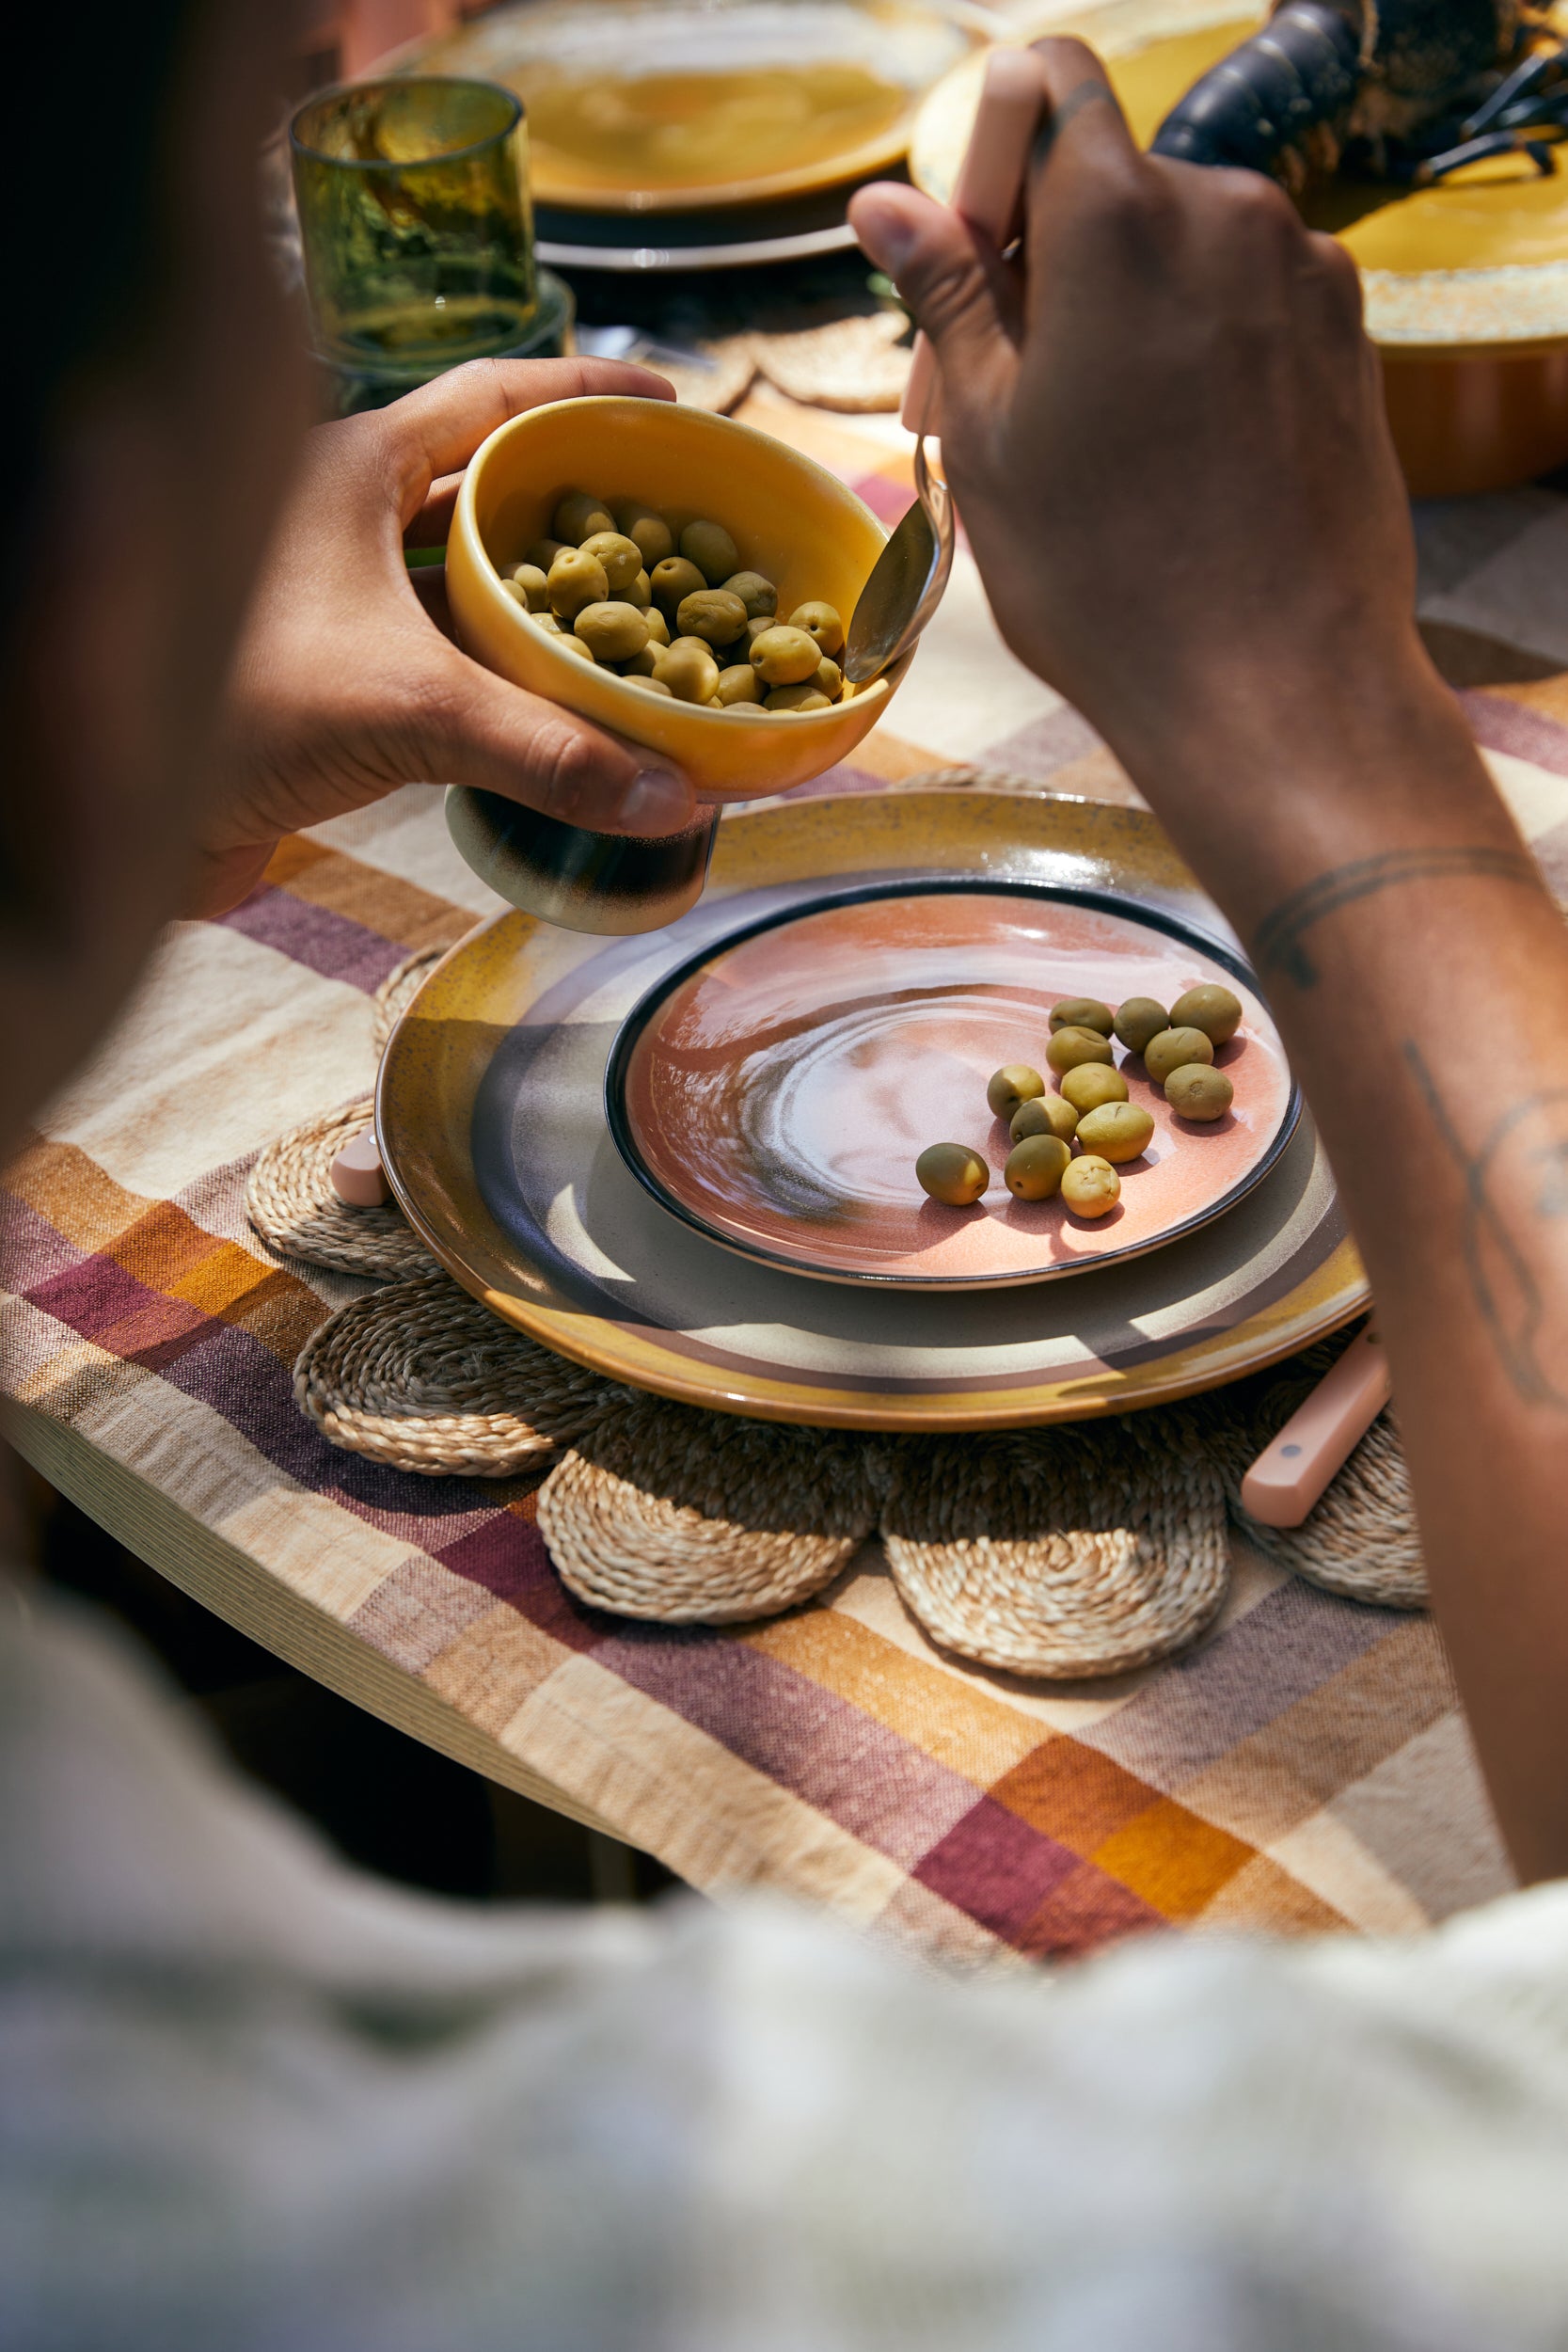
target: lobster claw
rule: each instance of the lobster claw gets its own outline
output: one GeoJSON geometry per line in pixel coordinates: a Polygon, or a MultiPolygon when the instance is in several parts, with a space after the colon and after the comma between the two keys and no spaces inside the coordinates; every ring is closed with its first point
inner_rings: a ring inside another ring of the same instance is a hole
{"type": "Polygon", "coordinates": [[[1348,16],[1322,0],[1288,0],[1259,33],[1201,77],[1161,124],[1150,151],[1157,155],[1208,166],[1227,165],[1276,175],[1281,156],[1317,125],[1342,123],[1354,101],[1360,79],[1360,39],[1348,16]]]}

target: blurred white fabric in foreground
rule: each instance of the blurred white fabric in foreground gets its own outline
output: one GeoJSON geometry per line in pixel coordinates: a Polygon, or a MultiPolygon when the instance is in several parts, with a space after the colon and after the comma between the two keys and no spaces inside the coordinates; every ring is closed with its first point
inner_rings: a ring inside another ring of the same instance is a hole
{"type": "Polygon", "coordinates": [[[917,1974],[813,1917],[769,1905],[595,1914],[481,1913],[402,1895],[350,1875],[190,1738],[138,1660],[98,1626],[0,1598],[0,2344],[40,2352],[1298,2352],[1313,2346],[1542,2352],[1568,2342],[1568,1886],[1510,1899],[1418,1942],[1276,1945],[1162,1939],[1054,1976],[957,1983],[917,1974]]]}

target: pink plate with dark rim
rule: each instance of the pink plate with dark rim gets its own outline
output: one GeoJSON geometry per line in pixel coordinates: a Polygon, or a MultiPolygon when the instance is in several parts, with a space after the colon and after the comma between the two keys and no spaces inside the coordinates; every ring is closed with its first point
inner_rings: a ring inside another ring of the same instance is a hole
{"type": "Polygon", "coordinates": [[[626,1019],[606,1075],[610,1129],[629,1169],[670,1213],[740,1255],[821,1279],[926,1289],[970,1289],[1037,1282],[1148,1252],[1218,1216],[1257,1184],[1286,1147],[1300,1107],[1279,1037],[1242,962],[1169,916],[1098,892],[938,882],[847,891],[760,922],[669,975],[626,1019]],[[1121,1200],[1106,1217],[1084,1219],[1059,1200],[1016,1201],[1001,1179],[1010,1139],[985,1102],[988,1077],[1001,1064],[1025,1062],[1048,1076],[1049,1011],[1062,998],[1150,996],[1166,1005],[1199,982],[1222,982],[1243,1000],[1243,1026],[1214,1058],[1235,1088],[1232,1110],[1204,1125],[1177,1118],[1138,1057],[1114,1046],[1132,1102],[1150,1110],[1156,1130],[1144,1156],[1120,1166],[1121,1200]],[[913,1176],[918,1152],[940,1139],[973,1145],[991,1166],[991,1185],[974,1207],[957,1210],[925,1199],[913,1176]]]}

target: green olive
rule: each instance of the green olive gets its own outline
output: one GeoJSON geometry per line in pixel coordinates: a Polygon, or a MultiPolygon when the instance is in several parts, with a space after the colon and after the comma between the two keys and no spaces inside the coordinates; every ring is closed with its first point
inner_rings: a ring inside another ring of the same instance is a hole
{"type": "Polygon", "coordinates": [[[1150,997],[1133,997],[1123,1002],[1117,1009],[1114,1025],[1116,1037],[1132,1053],[1144,1054],[1151,1038],[1171,1025],[1169,1014],[1150,997]]]}
{"type": "Polygon", "coordinates": [[[841,693],[843,679],[841,668],[838,662],[825,656],[820,661],[815,675],[815,682],[819,691],[831,701],[836,701],[841,693]]]}
{"type": "Polygon", "coordinates": [[[1113,1067],[1094,1062],[1084,1062],[1062,1073],[1059,1083],[1061,1095],[1081,1117],[1106,1104],[1127,1102],[1129,1094],[1128,1085],[1121,1073],[1113,1067]]]}
{"type": "Polygon", "coordinates": [[[814,677],[822,657],[814,638],[791,626],[773,626],[752,638],[750,659],[769,688],[802,683],[814,677]]]}
{"type": "Polygon", "coordinates": [[[699,640],[688,639],[657,652],[654,674],[677,699],[693,704],[707,704],[717,692],[719,669],[708,647],[699,640]]]}
{"type": "Polygon", "coordinates": [[[1192,1026],[1178,1026],[1163,1031],[1151,1040],[1144,1054],[1145,1068],[1154,1083],[1162,1085],[1174,1069],[1191,1063],[1212,1063],[1213,1046],[1205,1033],[1192,1026]]]}
{"type": "Polygon", "coordinates": [[[745,634],[749,644],[754,644],[758,636],[778,626],[774,616],[766,614],[748,619],[745,634]]]}
{"type": "Polygon", "coordinates": [[[564,544],[578,548],[591,535],[615,530],[613,517],[601,501],[585,492],[578,490],[565,494],[556,505],[551,527],[555,536],[564,544]]]}
{"type": "Polygon", "coordinates": [[[1070,1143],[1078,1125],[1079,1114],[1062,1095],[1044,1094],[1022,1101],[1009,1122],[1009,1136],[1015,1144],[1032,1136],[1052,1135],[1070,1143]]]}
{"type": "Polygon", "coordinates": [[[1025,1137],[1012,1148],[1005,1165],[1004,1180],[1010,1192],[1023,1200],[1042,1200],[1055,1194],[1072,1157],[1068,1143],[1054,1135],[1040,1134],[1025,1137]]]}
{"type": "Polygon", "coordinates": [[[1109,1040],[1093,1029],[1073,1026],[1059,1029],[1050,1038],[1046,1057],[1051,1070],[1059,1075],[1086,1061],[1111,1065],[1115,1059],[1109,1040]]]}
{"type": "Polygon", "coordinates": [[[594,663],[595,658],[588,645],[573,633],[561,630],[558,634],[558,643],[561,648],[594,663]]]}
{"type": "Polygon", "coordinates": [[[547,590],[551,611],[562,621],[575,621],[576,615],[589,605],[606,602],[609,593],[608,580],[602,565],[594,558],[573,548],[564,548],[552,564],[547,579],[547,590]]]}
{"type": "Polygon", "coordinates": [[[520,582],[508,578],[503,578],[501,584],[505,592],[526,613],[529,608],[527,588],[520,582]]]}
{"type": "Polygon", "coordinates": [[[562,632],[561,624],[552,612],[529,611],[527,616],[535,627],[547,633],[560,634],[568,632],[562,632]]]}
{"type": "Polygon", "coordinates": [[[568,543],[546,535],[531,543],[525,550],[524,561],[547,574],[555,559],[565,548],[568,543]]]}
{"type": "Polygon", "coordinates": [[[658,658],[664,648],[647,642],[635,655],[618,665],[623,675],[637,675],[649,678],[656,674],[658,658]]]}
{"type": "Polygon", "coordinates": [[[674,535],[665,517],[641,501],[630,500],[616,502],[612,513],[616,530],[638,544],[643,567],[651,573],[655,565],[675,552],[674,535]]]}
{"type": "Polygon", "coordinates": [[[694,635],[716,646],[728,646],[743,634],[747,614],[740,599],[726,590],[705,588],[692,593],[681,601],[676,613],[676,625],[682,635],[694,635]]]}
{"type": "Polygon", "coordinates": [[[512,584],[523,590],[525,600],[530,610],[540,611],[547,609],[547,574],[537,565],[527,563],[520,563],[512,569],[510,577],[512,584]]]}
{"type": "Polygon", "coordinates": [[[757,676],[749,662],[731,665],[721,671],[717,691],[719,702],[726,707],[738,704],[759,705],[762,699],[762,691],[757,676]]]}
{"type": "Polygon", "coordinates": [[[814,680],[809,680],[770,690],[766,698],[765,707],[769,711],[795,712],[812,711],[832,707],[830,700],[816,686],[814,680]]]}
{"type": "Polygon", "coordinates": [[[1119,1200],[1120,1184],[1115,1168],[1102,1155],[1084,1155],[1074,1160],[1063,1176],[1060,1188],[1061,1198],[1075,1214],[1083,1217],[1096,1218],[1108,1213],[1119,1200]]]}
{"type": "Polygon", "coordinates": [[[1243,1017],[1243,1008],[1239,998],[1228,989],[1219,984],[1202,984],[1186,991],[1171,1009],[1171,1019],[1173,1025],[1186,1025],[1202,1031],[1215,1047],[1226,1043],[1235,1035],[1243,1017]]]}
{"type": "Polygon", "coordinates": [[[936,1143],[921,1152],[914,1167],[917,1182],[928,1196],[950,1206],[969,1206],[976,1200],[989,1185],[990,1172],[988,1163],[974,1151],[958,1143],[936,1143]]]}
{"type": "Polygon", "coordinates": [[[718,707],[727,715],[753,718],[759,721],[768,715],[761,703],[739,701],[725,704],[721,701],[718,707]]]}
{"type": "Polygon", "coordinates": [[[645,570],[639,570],[631,583],[621,592],[625,600],[646,612],[651,609],[652,602],[650,578],[645,570]]]}
{"type": "Polygon", "coordinates": [[[1090,1029],[1107,1038],[1112,1034],[1114,1017],[1110,1008],[1099,1000],[1087,998],[1060,1000],[1052,1010],[1048,1020],[1052,1034],[1064,1027],[1072,1026],[1090,1029]]]}
{"type": "Polygon", "coordinates": [[[1220,1119],[1231,1106],[1234,1091],[1230,1081],[1224,1073],[1209,1066],[1195,1062],[1179,1065],[1164,1080],[1164,1098],[1179,1116],[1202,1122],[1220,1119]]]}
{"type": "Polygon", "coordinates": [[[596,660],[608,662],[627,661],[645,647],[647,636],[646,625],[642,616],[633,606],[618,601],[606,601],[587,606],[575,616],[574,632],[591,649],[596,660]]]}
{"type": "Polygon", "coordinates": [[[680,555],[698,568],[707,585],[718,587],[739,569],[738,550],[729,533],[715,522],[698,519],[689,523],[679,535],[680,555]]]}
{"type": "Polygon", "coordinates": [[[641,552],[633,539],[611,530],[603,530],[591,534],[581,543],[580,551],[599,562],[604,568],[612,597],[620,598],[643,569],[641,552]]]}
{"type": "Polygon", "coordinates": [[[770,618],[777,613],[777,588],[763,575],[752,569],[735,572],[721,583],[726,591],[738,596],[744,605],[749,618],[770,618]]]}
{"type": "Polygon", "coordinates": [[[673,618],[685,598],[705,589],[707,584],[702,573],[694,564],[677,555],[660,561],[649,574],[651,594],[655,602],[668,618],[673,618]]]}
{"type": "Polygon", "coordinates": [[[844,625],[836,609],[825,601],[814,600],[800,605],[790,616],[788,626],[811,635],[821,656],[836,657],[845,642],[844,625]]]}
{"type": "Polygon", "coordinates": [[[643,617],[647,628],[649,644],[666,646],[671,643],[668,624],[657,606],[651,605],[644,611],[643,617]]]}
{"type": "Polygon", "coordinates": [[[1022,1103],[1045,1094],[1045,1081],[1037,1071],[1027,1065],[1006,1065],[993,1073],[987,1085],[987,1102],[997,1118],[1010,1120],[1022,1103]]]}
{"type": "Polygon", "coordinates": [[[1148,1111],[1129,1102],[1107,1102],[1087,1112],[1080,1120],[1077,1139],[1083,1151],[1117,1165],[1141,1155],[1154,1132],[1154,1120],[1148,1111]]]}
{"type": "Polygon", "coordinates": [[[640,689],[668,698],[673,698],[673,690],[667,682],[657,676],[631,674],[626,674],[626,682],[640,689]]]}

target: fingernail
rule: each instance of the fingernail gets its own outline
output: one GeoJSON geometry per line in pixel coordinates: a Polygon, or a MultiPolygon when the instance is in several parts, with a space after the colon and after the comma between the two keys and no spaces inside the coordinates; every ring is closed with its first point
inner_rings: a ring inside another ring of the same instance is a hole
{"type": "Polygon", "coordinates": [[[863,246],[889,276],[895,280],[914,250],[918,234],[897,205],[881,203],[875,189],[862,191],[853,207],[853,225],[863,246]]]}
{"type": "Polygon", "coordinates": [[[629,832],[654,838],[684,831],[693,818],[693,797],[683,776],[668,769],[641,770],[617,811],[621,827],[629,832]]]}

